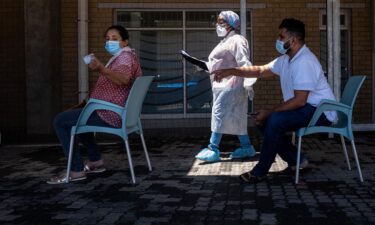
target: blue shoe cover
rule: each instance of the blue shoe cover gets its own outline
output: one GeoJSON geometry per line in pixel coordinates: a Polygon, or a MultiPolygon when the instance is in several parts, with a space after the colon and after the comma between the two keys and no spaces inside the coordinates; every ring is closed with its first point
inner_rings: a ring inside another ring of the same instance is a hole
{"type": "Polygon", "coordinates": [[[252,145],[251,144],[250,148],[244,148],[240,147],[236,149],[233,153],[230,154],[229,158],[231,159],[235,159],[242,158],[251,157],[255,156],[256,152],[252,145]]]}
{"type": "Polygon", "coordinates": [[[203,161],[208,162],[213,162],[220,161],[220,151],[216,150],[212,150],[208,148],[204,148],[206,149],[202,149],[195,157],[196,158],[203,161]]]}
{"type": "Polygon", "coordinates": [[[201,158],[208,153],[206,152],[208,151],[213,151],[208,148],[205,148],[201,150],[195,157],[199,159],[200,158],[201,158]]]}

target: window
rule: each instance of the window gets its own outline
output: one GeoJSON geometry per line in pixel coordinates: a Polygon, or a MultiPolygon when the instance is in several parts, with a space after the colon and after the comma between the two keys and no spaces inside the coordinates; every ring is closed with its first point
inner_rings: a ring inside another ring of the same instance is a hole
{"type": "MultiPolygon", "coordinates": [[[[216,18],[219,12],[215,11],[184,10],[178,11],[137,11],[115,10],[115,23],[125,26],[129,32],[129,40],[131,47],[134,47],[140,59],[144,75],[152,75],[157,76],[152,85],[145,101],[142,113],[147,114],[180,114],[194,116],[194,115],[207,114],[211,112],[212,93],[209,75],[203,71],[198,71],[195,67],[188,63],[184,64],[180,52],[183,48],[190,54],[203,60],[207,60],[208,55],[220,40],[217,36],[215,30],[216,18]]],[[[250,40],[251,28],[250,13],[247,11],[247,28],[248,40],[250,40]]]]}
{"type": "MultiPolygon", "coordinates": [[[[351,64],[350,35],[351,34],[350,27],[350,10],[346,10],[342,9],[340,15],[340,26],[341,32],[340,30],[341,50],[341,88],[342,90],[351,74],[351,64]]],[[[326,10],[321,10],[320,13],[320,62],[326,75],[327,75],[328,60],[327,57],[327,33],[326,29],[327,23],[327,17],[326,10]]]]}

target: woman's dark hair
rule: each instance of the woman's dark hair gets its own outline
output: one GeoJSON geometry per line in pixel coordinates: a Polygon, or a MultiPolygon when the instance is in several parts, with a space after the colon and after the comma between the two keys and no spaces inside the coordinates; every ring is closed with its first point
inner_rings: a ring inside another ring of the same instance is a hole
{"type": "Polygon", "coordinates": [[[104,34],[104,37],[106,37],[107,33],[109,30],[113,30],[114,29],[118,31],[120,35],[123,40],[127,40],[129,39],[129,35],[127,29],[120,25],[114,25],[107,28],[107,29],[104,34]]]}
{"type": "Polygon", "coordinates": [[[285,28],[287,31],[293,34],[302,41],[304,41],[305,37],[305,24],[301,21],[297,20],[293,18],[287,18],[283,20],[279,26],[279,29],[285,28]]]}

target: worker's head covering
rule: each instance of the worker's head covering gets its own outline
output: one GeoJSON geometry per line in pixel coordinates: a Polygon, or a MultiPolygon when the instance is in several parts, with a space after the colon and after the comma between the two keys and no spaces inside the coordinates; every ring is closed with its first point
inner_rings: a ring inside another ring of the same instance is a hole
{"type": "Polygon", "coordinates": [[[233,28],[236,29],[240,26],[240,20],[239,15],[232,11],[223,11],[218,15],[221,17],[233,28]]]}

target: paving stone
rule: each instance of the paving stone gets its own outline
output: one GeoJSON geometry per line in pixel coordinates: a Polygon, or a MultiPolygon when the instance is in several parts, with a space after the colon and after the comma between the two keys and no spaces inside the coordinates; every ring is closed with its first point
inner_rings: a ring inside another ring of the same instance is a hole
{"type": "Polygon", "coordinates": [[[204,163],[194,158],[197,151],[207,145],[208,136],[155,137],[146,138],[153,169],[152,173],[148,171],[139,139],[130,140],[135,171],[138,183],[134,185],[130,182],[130,174],[122,143],[102,144],[102,156],[106,163],[107,171],[101,174],[92,174],[84,181],[60,185],[46,185],[45,180],[64,169],[66,162],[59,146],[1,146],[0,151],[4,153],[0,160],[0,225],[17,224],[141,224],[172,224],[207,225],[232,224],[323,225],[366,225],[375,224],[375,198],[374,194],[375,176],[375,133],[356,133],[356,142],[365,182],[359,183],[354,162],[352,171],[348,171],[341,150],[341,143],[338,137],[331,139],[321,136],[315,136],[304,138],[303,150],[309,157],[311,169],[301,173],[302,184],[296,186],[293,182],[294,174],[287,174],[280,172],[287,166],[278,156],[272,167],[268,180],[254,185],[240,183],[237,178],[241,173],[251,170],[259,158],[236,160],[232,161],[227,158],[230,151],[238,145],[237,137],[223,137],[223,147],[229,152],[222,152],[222,162],[204,163]]]}

